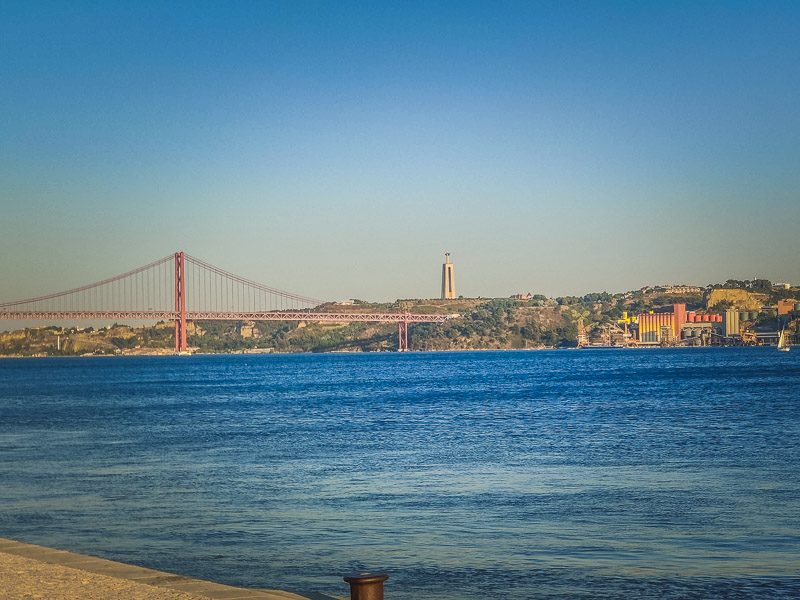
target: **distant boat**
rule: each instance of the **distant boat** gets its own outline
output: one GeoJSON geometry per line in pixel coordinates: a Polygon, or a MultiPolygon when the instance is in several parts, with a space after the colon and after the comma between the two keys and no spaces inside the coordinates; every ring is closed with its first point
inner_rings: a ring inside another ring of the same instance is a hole
{"type": "Polygon", "coordinates": [[[790,351],[790,347],[786,344],[786,338],[783,328],[779,333],[777,346],[778,350],[786,352],[790,351]]]}

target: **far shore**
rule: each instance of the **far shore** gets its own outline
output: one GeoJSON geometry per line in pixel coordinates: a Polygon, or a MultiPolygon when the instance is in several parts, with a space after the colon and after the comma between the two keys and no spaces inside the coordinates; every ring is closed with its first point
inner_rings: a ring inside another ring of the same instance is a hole
{"type": "MultiPolygon", "coordinates": [[[[0,359],[61,358],[69,359],[78,358],[114,358],[137,357],[210,356],[243,356],[276,355],[284,356],[301,355],[352,354],[402,354],[406,352],[386,351],[339,350],[324,352],[283,352],[265,349],[261,351],[245,350],[215,353],[211,352],[167,352],[155,350],[151,352],[143,351],[114,354],[51,355],[43,354],[27,355],[0,355],[0,359]]],[[[483,352],[520,352],[570,350],[653,350],[657,349],[672,350],[689,349],[693,350],[713,348],[725,349],[749,347],[756,348],[774,348],[774,345],[752,346],[663,346],[655,344],[620,346],[602,346],[566,347],[501,348],[461,348],[418,350],[406,351],[413,353],[483,352]]]]}

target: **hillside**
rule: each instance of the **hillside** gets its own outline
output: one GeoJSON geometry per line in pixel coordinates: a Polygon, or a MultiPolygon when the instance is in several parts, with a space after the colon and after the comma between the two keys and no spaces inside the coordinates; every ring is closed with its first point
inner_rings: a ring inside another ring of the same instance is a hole
{"type": "MultiPolygon", "coordinates": [[[[459,350],[512,349],[575,346],[579,321],[583,322],[590,336],[595,335],[601,326],[622,319],[624,311],[632,314],[669,308],[675,302],[685,303],[688,310],[720,312],[727,306],[757,304],[767,297],[742,290],[710,289],[704,294],[661,294],[638,291],[621,294],[595,293],[579,297],[550,298],[535,296],[530,300],[476,298],[451,300],[428,300],[406,299],[388,303],[327,304],[317,308],[320,312],[402,312],[453,315],[445,324],[411,324],[409,334],[409,350],[459,350]]],[[[340,323],[249,321],[199,321],[187,324],[187,340],[191,351],[200,353],[261,352],[364,352],[397,350],[397,325],[392,323],[344,322],[340,323]]],[[[43,356],[170,354],[174,349],[174,326],[171,322],[147,326],[114,325],[98,329],[43,327],[0,333],[0,356],[43,356]]]]}
{"type": "MultiPolygon", "coordinates": [[[[410,327],[410,350],[491,349],[568,345],[574,342],[576,332],[574,312],[552,300],[525,302],[503,299],[460,299],[456,300],[399,300],[393,303],[369,303],[356,301],[353,305],[323,305],[320,312],[402,312],[459,315],[442,324],[415,324],[410,327]]],[[[187,325],[187,341],[193,351],[203,353],[221,353],[249,351],[274,352],[334,352],[395,351],[397,347],[397,324],[355,322],[347,323],[244,321],[199,321],[187,325]]],[[[0,334],[0,356],[58,356],[127,354],[164,354],[172,352],[174,327],[170,322],[149,326],[114,325],[98,329],[64,328],[54,326],[30,328],[0,334]]]]}

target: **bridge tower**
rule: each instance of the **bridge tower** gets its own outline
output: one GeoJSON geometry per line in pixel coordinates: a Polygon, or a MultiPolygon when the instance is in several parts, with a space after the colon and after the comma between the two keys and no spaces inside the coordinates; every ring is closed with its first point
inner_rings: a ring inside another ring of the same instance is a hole
{"type": "Polygon", "coordinates": [[[175,322],[175,353],[182,352],[187,350],[186,333],[186,300],[185,295],[186,291],[185,284],[184,252],[177,252],[175,255],[175,311],[179,314],[175,322]]]}
{"type": "Polygon", "coordinates": [[[446,261],[443,265],[442,274],[442,290],[441,299],[456,299],[455,289],[453,265],[450,261],[450,252],[445,253],[446,261]]]}
{"type": "Polygon", "coordinates": [[[398,351],[408,351],[408,312],[406,311],[403,316],[403,320],[398,322],[398,351]]]}

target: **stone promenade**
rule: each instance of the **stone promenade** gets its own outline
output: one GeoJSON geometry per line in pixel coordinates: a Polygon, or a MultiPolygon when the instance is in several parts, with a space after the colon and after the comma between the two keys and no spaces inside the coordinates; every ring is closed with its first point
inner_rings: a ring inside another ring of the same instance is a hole
{"type": "Polygon", "coordinates": [[[301,595],[285,591],[238,588],[112,561],[0,538],[0,600],[254,600],[334,600],[340,597],[314,593],[301,595]]]}

